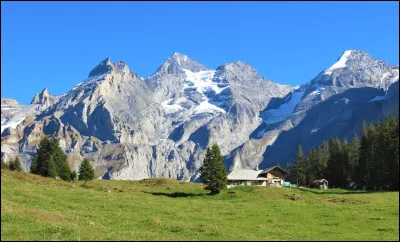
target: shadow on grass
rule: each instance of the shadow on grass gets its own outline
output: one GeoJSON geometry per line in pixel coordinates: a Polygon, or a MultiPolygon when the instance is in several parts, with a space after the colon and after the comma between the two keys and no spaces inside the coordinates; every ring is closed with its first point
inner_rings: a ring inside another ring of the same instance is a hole
{"type": "Polygon", "coordinates": [[[192,193],[178,192],[171,193],[157,192],[151,192],[141,191],[144,193],[150,194],[156,196],[164,196],[173,198],[186,197],[204,196],[210,195],[208,194],[196,194],[192,193]]]}
{"type": "Polygon", "coordinates": [[[353,190],[355,191],[349,190],[340,191],[334,190],[323,190],[304,188],[298,188],[299,190],[316,194],[335,194],[339,195],[358,194],[363,194],[376,193],[391,192],[389,191],[381,191],[363,190],[353,190]]]}

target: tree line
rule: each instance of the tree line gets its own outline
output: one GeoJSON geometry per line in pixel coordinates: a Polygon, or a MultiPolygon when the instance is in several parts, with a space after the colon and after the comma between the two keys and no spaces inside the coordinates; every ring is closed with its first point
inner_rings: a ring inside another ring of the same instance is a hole
{"type": "MultiPolygon", "coordinates": [[[[67,156],[60,146],[59,140],[54,137],[50,139],[46,136],[41,139],[39,146],[36,151],[32,158],[32,162],[30,168],[30,173],[36,174],[45,177],[49,177],[54,178],[58,177],[64,180],[69,181],[77,179],[86,181],[94,179],[94,170],[90,162],[87,158],[84,158],[80,166],[79,171],[79,177],[76,171],[72,171],[68,163],[67,156]]],[[[2,158],[1,163],[1,168],[7,168],[11,170],[23,171],[23,169],[18,155],[15,159],[6,164],[2,158]]]]}
{"type": "Polygon", "coordinates": [[[383,123],[379,121],[374,124],[370,123],[368,126],[364,120],[361,129],[361,141],[356,133],[350,143],[345,139],[341,141],[337,138],[332,138],[328,141],[324,141],[317,147],[312,148],[305,157],[301,145],[299,145],[295,161],[293,167],[287,162],[287,168],[290,173],[288,180],[301,186],[309,186],[314,180],[324,178],[328,180],[330,187],[353,189],[384,190],[399,190],[399,120],[392,116],[386,119],[383,123]]]}

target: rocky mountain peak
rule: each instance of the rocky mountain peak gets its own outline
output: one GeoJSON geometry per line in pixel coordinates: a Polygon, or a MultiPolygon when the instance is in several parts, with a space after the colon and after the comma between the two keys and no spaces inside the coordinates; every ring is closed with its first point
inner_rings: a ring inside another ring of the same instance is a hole
{"type": "Polygon", "coordinates": [[[106,59],[99,63],[95,68],[91,70],[88,77],[90,77],[89,78],[94,76],[101,75],[112,70],[112,64],[110,60],[110,58],[106,58],[106,59]]]}
{"type": "Polygon", "coordinates": [[[13,99],[7,98],[1,98],[1,105],[14,106],[19,106],[19,105],[18,101],[13,99]]]}
{"type": "Polygon", "coordinates": [[[207,67],[193,60],[187,56],[177,52],[176,52],[171,56],[157,69],[156,74],[174,74],[178,73],[183,72],[183,69],[186,69],[195,72],[210,70],[207,67]]]}
{"type": "Polygon", "coordinates": [[[30,104],[46,104],[49,100],[50,102],[50,95],[47,88],[44,88],[41,92],[35,95],[30,104]]]}

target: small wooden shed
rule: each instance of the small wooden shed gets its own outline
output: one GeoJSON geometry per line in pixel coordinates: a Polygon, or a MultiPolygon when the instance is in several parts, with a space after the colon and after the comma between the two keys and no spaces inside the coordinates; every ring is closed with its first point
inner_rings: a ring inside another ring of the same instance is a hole
{"type": "Polygon", "coordinates": [[[325,190],[328,189],[328,181],[325,179],[317,179],[319,180],[314,180],[310,185],[310,187],[317,188],[325,190]]]}

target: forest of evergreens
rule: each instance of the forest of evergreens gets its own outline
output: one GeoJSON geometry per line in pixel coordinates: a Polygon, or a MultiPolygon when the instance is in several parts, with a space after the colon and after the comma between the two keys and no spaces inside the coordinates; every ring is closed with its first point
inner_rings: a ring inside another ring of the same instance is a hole
{"type": "Polygon", "coordinates": [[[346,140],[341,141],[337,138],[332,138],[328,141],[324,141],[317,147],[312,148],[305,157],[300,144],[297,152],[296,159],[293,166],[288,163],[286,167],[290,173],[288,180],[301,186],[309,186],[314,180],[324,178],[328,180],[330,187],[354,189],[381,190],[399,190],[399,121],[394,117],[388,117],[383,123],[379,122],[367,125],[364,120],[361,130],[361,140],[356,133],[350,143],[346,140]]]}

